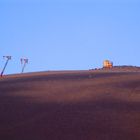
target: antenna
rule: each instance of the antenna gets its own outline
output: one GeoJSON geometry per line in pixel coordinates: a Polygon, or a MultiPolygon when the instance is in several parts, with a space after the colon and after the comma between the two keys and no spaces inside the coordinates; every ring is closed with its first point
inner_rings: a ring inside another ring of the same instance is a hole
{"type": "Polygon", "coordinates": [[[21,58],[20,60],[22,65],[23,65],[21,73],[23,73],[27,63],[28,63],[28,59],[26,58],[21,58]]]}
{"type": "Polygon", "coordinates": [[[5,70],[7,65],[8,65],[9,60],[13,59],[12,58],[11,56],[3,56],[4,59],[7,59],[3,69],[1,73],[1,78],[3,75],[5,70]]]}

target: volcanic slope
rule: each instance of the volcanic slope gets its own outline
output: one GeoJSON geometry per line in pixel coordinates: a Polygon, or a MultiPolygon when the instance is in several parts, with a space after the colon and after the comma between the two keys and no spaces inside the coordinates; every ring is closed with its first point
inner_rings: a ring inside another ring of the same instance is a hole
{"type": "Polygon", "coordinates": [[[64,71],[62,72],[48,72],[6,76],[0,79],[0,140],[140,140],[140,72],[110,72],[78,71],[64,71]]]}

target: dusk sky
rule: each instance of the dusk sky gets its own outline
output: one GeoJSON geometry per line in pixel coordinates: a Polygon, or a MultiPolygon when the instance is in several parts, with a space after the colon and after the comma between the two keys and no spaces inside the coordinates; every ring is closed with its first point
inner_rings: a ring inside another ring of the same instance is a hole
{"type": "Polygon", "coordinates": [[[5,73],[19,73],[21,70],[20,58],[25,57],[29,58],[29,62],[25,72],[54,70],[84,70],[98,67],[102,67],[102,63],[104,59],[108,59],[114,62],[114,65],[129,65],[140,66],[140,0],[0,0],[0,67],[0,71],[3,68],[5,61],[2,57],[5,55],[11,55],[12,59],[9,63],[5,73]]]}

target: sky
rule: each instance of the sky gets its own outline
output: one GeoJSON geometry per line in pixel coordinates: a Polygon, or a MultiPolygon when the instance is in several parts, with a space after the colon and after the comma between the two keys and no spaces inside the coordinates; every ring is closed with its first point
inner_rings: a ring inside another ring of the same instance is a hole
{"type": "Polygon", "coordinates": [[[2,56],[8,55],[12,55],[12,60],[8,64],[5,73],[6,74],[20,73],[22,68],[20,61],[20,58],[29,58],[29,63],[24,72],[46,71],[51,70],[83,70],[102,67],[103,60],[108,59],[113,61],[114,65],[127,65],[140,66],[140,20],[140,0],[0,0],[0,71],[1,71],[6,61],[2,56]]]}

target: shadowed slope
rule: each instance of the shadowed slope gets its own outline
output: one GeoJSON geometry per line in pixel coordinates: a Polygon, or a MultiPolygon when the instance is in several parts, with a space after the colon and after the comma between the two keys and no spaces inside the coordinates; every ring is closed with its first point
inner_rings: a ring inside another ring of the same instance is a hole
{"type": "Polygon", "coordinates": [[[110,72],[110,73],[86,71],[80,71],[78,72],[54,72],[30,74],[25,75],[9,76],[0,80],[0,139],[5,140],[25,140],[29,139],[38,140],[109,140],[140,140],[140,102],[140,73],[124,72],[110,72]]]}

